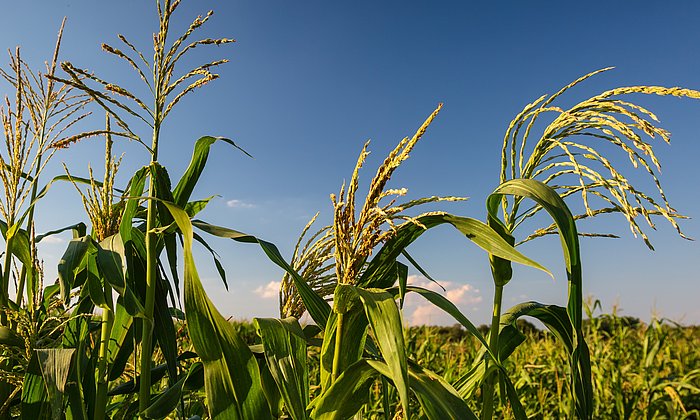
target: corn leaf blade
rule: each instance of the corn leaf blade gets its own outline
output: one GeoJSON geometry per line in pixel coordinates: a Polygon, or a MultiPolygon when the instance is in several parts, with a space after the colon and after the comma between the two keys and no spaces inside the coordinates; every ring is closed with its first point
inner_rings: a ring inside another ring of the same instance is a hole
{"type": "Polygon", "coordinates": [[[172,203],[163,202],[172,215],[182,233],[184,242],[184,265],[185,277],[184,281],[185,311],[188,323],[188,328],[194,346],[204,365],[205,371],[205,387],[208,398],[210,414],[215,417],[230,419],[270,419],[271,415],[261,385],[259,368],[253,354],[234,329],[218,311],[208,298],[199,278],[192,254],[193,232],[192,224],[186,212],[172,203]]]}
{"type": "Polygon", "coordinates": [[[306,408],[309,403],[309,370],[307,364],[306,340],[298,321],[294,318],[288,318],[283,320],[268,318],[255,318],[253,322],[260,337],[265,351],[265,358],[270,372],[276,383],[287,409],[294,420],[306,420],[306,408]]]}

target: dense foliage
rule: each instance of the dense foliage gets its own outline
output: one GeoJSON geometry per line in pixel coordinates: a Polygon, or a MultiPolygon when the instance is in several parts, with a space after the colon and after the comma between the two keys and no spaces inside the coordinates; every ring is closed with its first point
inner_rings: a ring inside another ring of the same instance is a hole
{"type": "Polygon", "coordinates": [[[246,153],[230,139],[205,134],[193,143],[191,161],[182,174],[171,173],[157,159],[165,144],[159,135],[169,113],[184,97],[218,78],[213,71],[228,60],[218,59],[183,69],[181,59],[195,48],[233,43],[231,38],[196,38],[213,13],[197,18],[176,36],[170,26],[181,0],[157,0],[159,30],[153,37],[153,53],[143,53],[121,34],[119,47],[103,44],[103,50],[130,70],[149,93],[142,98],[124,88],[131,82],[108,81],[72,63],[59,61],[61,33],[45,73],[33,73],[17,49],[2,76],[16,92],[0,106],[5,148],[0,154],[0,178],[4,193],[0,198],[0,230],[5,240],[0,283],[0,417],[90,419],[173,418],[264,419],[429,418],[490,419],[494,417],[581,418],[691,418],[698,415],[698,331],[655,320],[648,327],[614,315],[584,319],[583,276],[579,237],[611,235],[579,233],[577,221],[615,212],[651,248],[642,225],[665,219],[683,236],[677,221],[684,217],[671,207],[656,175],[660,167],[651,140],[670,140],[653,113],[629,98],[634,94],[700,98],[698,90],[653,86],[633,86],[605,91],[566,109],[555,101],[568,90],[603,70],[587,74],[550,96],[545,95],[528,105],[512,121],[503,140],[500,182],[486,199],[484,220],[437,211],[417,212],[424,204],[464,200],[454,196],[405,199],[406,188],[389,188],[391,179],[443,108],[440,103],[412,135],[402,138],[377,169],[365,196],[358,189],[369,146],[366,142],[349,179],[331,198],[332,224],[313,231],[313,219],[304,229],[291,258],[285,258],[272,242],[200,219],[211,198],[193,197],[213,146],[246,153]],[[233,324],[216,309],[199,277],[193,249],[197,245],[210,252],[225,285],[225,267],[206,239],[213,236],[256,246],[285,272],[280,293],[280,318],[254,318],[251,324],[233,324]],[[479,329],[443,294],[408,283],[409,266],[430,278],[407,248],[427,231],[442,224],[478,247],[490,264],[494,286],[492,324],[479,329]],[[559,236],[566,275],[566,306],[527,301],[504,309],[503,290],[513,279],[513,263],[552,273],[517,249],[520,243],[551,234],[559,236]],[[70,182],[77,188],[86,211],[85,222],[36,233],[34,212],[54,182],[70,182]],[[105,138],[104,176],[75,176],[68,171],[45,182],[43,168],[56,151],[93,136],[105,138]],[[408,294],[418,295],[454,318],[459,325],[445,333],[433,328],[406,329],[402,322],[403,303],[408,294]],[[145,151],[144,166],[133,173],[124,187],[114,185],[120,161],[112,156],[114,141],[125,138],[139,143],[145,151]],[[57,267],[58,279],[46,283],[37,244],[48,236],[67,231],[74,233],[57,267]],[[651,191],[633,183],[617,162],[616,152],[648,178],[651,191]],[[70,133],[87,120],[89,106],[106,113],[105,127],[70,133]],[[523,318],[538,320],[546,330],[524,328],[523,318]],[[524,220],[541,223],[541,227],[521,235],[524,220]],[[581,214],[573,214],[568,204],[580,197],[581,214]],[[313,322],[303,327],[298,321],[305,312],[313,322]]]}
{"type": "MultiPolygon", "coordinates": [[[[700,327],[680,327],[669,320],[654,320],[649,324],[642,323],[639,319],[619,316],[612,312],[584,320],[584,332],[592,350],[591,362],[594,373],[595,418],[683,418],[692,419],[700,415],[700,353],[696,352],[700,345],[700,327]]],[[[553,336],[545,330],[540,330],[526,320],[518,324],[528,339],[509,358],[507,365],[526,410],[531,418],[560,418],[570,404],[570,395],[567,391],[566,354],[553,336]]],[[[469,371],[479,349],[479,342],[457,323],[451,327],[426,326],[406,328],[405,334],[408,351],[413,354],[416,362],[441,375],[449,382],[453,382],[469,371]]],[[[366,418],[383,418],[384,406],[384,389],[388,390],[390,412],[394,411],[399,403],[392,388],[382,388],[382,380],[377,380],[370,389],[371,402],[364,412],[366,418]]],[[[254,326],[246,322],[235,322],[236,327],[250,344],[259,343],[254,326]]],[[[318,354],[310,349],[311,365],[311,388],[316,387],[319,381],[318,354]]],[[[506,407],[495,414],[500,418],[513,416],[506,407]]],[[[471,404],[478,412],[480,404],[478,399],[471,404]]],[[[420,412],[420,405],[413,399],[416,414],[420,412]]],[[[483,331],[488,331],[488,326],[482,326],[483,331]]]]}

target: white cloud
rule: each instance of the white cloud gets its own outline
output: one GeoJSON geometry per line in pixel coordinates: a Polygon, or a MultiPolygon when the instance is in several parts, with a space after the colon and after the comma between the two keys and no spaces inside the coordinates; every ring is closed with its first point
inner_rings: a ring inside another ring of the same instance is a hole
{"type": "Polygon", "coordinates": [[[409,318],[409,325],[430,325],[436,323],[437,320],[442,318],[442,311],[434,305],[428,303],[419,305],[414,309],[409,318]]]}
{"type": "Polygon", "coordinates": [[[65,242],[66,241],[62,238],[58,236],[46,236],[41,240],[41,244],[60,244],[65,242]]]}
{"type": "Polygon", "coordinates": [[[237,199],[227,200],[226,205],[230,208],[238,208],[249,209],[257,207],[255,206],[257,205],[240,200],[237,199]]]}
{"type": "Polygon", "coordinates": [[[254,293],[264,299],[272,299],[277,297],[279,293],[281,282],[271,281],[264,286],[260,286],[254,290],[254,293]]]}
{"type": "MultiPolygon", "coordinates": [[[[456,305],[463,313],[467,310],[473,311],[476,305],[482,302],[483,299],[478,289],[469,284],[459,284],[449,281],[439,281],[440,285],[445,288],[445,291],[438,285],[423,276],[415,275],[408,276],[408,284],[432,290],[444,295],[450,301],[456,305]]],[[[452,317],[434,305],[428,302],[424,299],[413,294],[408,294],[404,307],[404,312],[410,325],[450,325],[456,322],[452,317]]]]}
{"type": "Polygon", "coordinates": [[[466,284],[459,287],[452,289],[448,289],[446,292],[446,298],[456,305],[471,305],[479,303],[482,301],[482,297],[478,293],[479,291],[469,284],[466,284]]]}

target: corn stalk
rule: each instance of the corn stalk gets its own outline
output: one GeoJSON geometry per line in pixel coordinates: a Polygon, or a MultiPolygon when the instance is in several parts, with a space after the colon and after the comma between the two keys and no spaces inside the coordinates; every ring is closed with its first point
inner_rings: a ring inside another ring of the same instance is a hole
{"type": "MultiPolygon", "coordinates": [[[[647,246],[653,250],[650,240],[636,219],[640,216],[651,228],[656,229],[652,217],[660,216],[667,221],[685,238],[677,222],[684,217],[670,206],[656,173],[661,168],[651,143],[645,139],[659,137],[668,144],[671,134],[656,125],[660,122],[655,114],[644,107],[627,100],[623,96],[635,94],[700,98],[700,92],[688,89],[653,86],[636,86],[611,89],[566,109],[553,104],[555,100],[566,91],[594,75],[610,69],[606,68],[583,76],[550,96],[545,95],[525,107],[510,124],[504,138],[500,179],[501,183],[495,197],[489,198],[489,222],[504,238],[514,243],[515,231],[520,224],[546,208],[555,222],[530,234],[521,243],[546,235],[558,233],[561,237],[569,279],[568,304],[566,311],[573,341],[567,344],[570,353],[572,402],[569,414],[588,419],[593,414],[588,350],[581,333],[582,296],[577,236],[615,237],[607,233],[578,233],[574,222],[608,213],[621,213],[635,236],[640,236],[647,246]],[[635,168],[643,168],[655,186],[656,197],[633,185],[628,179],[599,148],[612,145],[626,156],[635,168]],[[555,191],[563,199],[580,193],[585,212],[576,216],[561,213],[566,206],[562,200],[559,213],[552,213],[551,205],[557,200],[552,196],[547,204],[541,201],[546,190],[555,191]],[[534,144],[528,142],[538,120],[553,115],[534,144]],[[533,199],[536,205],[523,211],[519,208],[525,198],[533,199]],[[502,222],[496,213],[495,204],[496,199],[501,201],[502,222]]],[[[501,321],[503,288],[512,278],[510,263],[491,256],[490,260],[495,288],[490,340],[491,349],[498,355],[500,330],[504,327],[501,321]]],[[[482,419],[490,419],[493,414],[495,385],[501,372],[492,370],[484,379],[482,419]]],[[[555,316],[533,306],[528,315],[545,318],[555,316]]]]}
{"type": "MultiPolygon", "coordinates": [[[[156,4],[159,18],[159,31],[154,36],[153,62],[149,62],[123,35],[118,37],[126,49],[124,51],[106,44],[102,46],[104,51],[125,61],[137,74],[152,94],[152,107],[147,106],[148,100],[144,100],[115,83],[110,83],[99,78],[87,71],[76,67],[69,63],[63,63],[62,68],[69,74],[70,79],[56,79],[67,85],[73,86],[85,92],[107,112],[123,130],[119,135],[139,141],[149,151],[151,172],[147,192],[146,240],[147,264],[145,276],[144,316],[141,342],[139,408],[142,413],[150,405],[151,365],[153,342],[154,308],[158,275],[157,271],[160,235],[156,230],[160,225],[155,199],[156,175],[153,171],[157,167],[161,128],[164,121],[175,105],[186,95],[218,78],[212,69],[227,62],[227,60],[215,60],[189,70],[178,78],[174,78],[177,62],[187,53],[198,46],[228,44],[234,40],[225,38],[190,41],[189,37],[211,17],[211,11],[204,17],[197,17],[183,34],[169,45],[168,40],[171,19],[179,4],[179,0],[157,0],[156,4]],[[139,138],[129,127],[125,118],[137,119],[152,129],[150,147],[139,138]],[[84,81],[89,81],[100,86],[101,90],[91,88],[84,81]]],[[[60,146],[67,146],[72,141],[66,141],[60,146]]]]}

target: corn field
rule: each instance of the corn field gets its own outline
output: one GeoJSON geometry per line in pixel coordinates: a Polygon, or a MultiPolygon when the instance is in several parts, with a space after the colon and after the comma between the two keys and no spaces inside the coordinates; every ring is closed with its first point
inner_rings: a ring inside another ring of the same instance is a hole
{"type": "Polygon", "coordinates": [[[567,85],[526,105],[504,129],[498,181],[484,200],[486,213],[467,216],[434,209],[467,199],[458,195],[433,195],[415,199],[389,182],[443,111],[440,103],[410,135],[398,141],[365,184],[370,142],[360,146],[355,166],[328,201],[332,222],[322,227],[316,214],[301,231],[291,256],[284,256],[274,244],[255,235],[202,220],[213,197],[198,199],[195,192],[213,149],[227,148],[236,160],[251,157],[238,142],[204,133],[192,141],[190,162],[180,174],[158,162],[169,139],[162,135],[174,108],[219,79],[218,69],[225,64],[231,38],[201,36],[213,12],[197,17],[182,31],[173,25],[181,0],[156,0],[158,22],[151,52],[119,34],[117,44],[101,44],[106,59],[115,60],[143,86],[131,91],[132,80],[108,80],[81,64],[62,60],[61,49],[65,20],[45,70],[35,72],[17,47],[1,75],[14,92],[0,107],[5,147],[0,150],[0,228],[5,242],[0,287],[0,418],[63,419],[340,419],[645,418],[692,419],[700,416],[700,332],[659,317],[646,324],[634,318],[600,313],[600,303],[584,297],[586,282],[583,267],[596,262],[582,259],[580,238],[616,236],[608,232],[580,232],[581,221],[611,214],[652,250],[650,231],[663,223],[685,238],[680,222],[687,217],[674,209],[662,186],[655,143],[671,141],[654,112],[636,101],[642,96],[700,99],[700,90],[649,85],[610,88],[572,105],[565,101],[568,91],[611,69],[607,68],[585,74],[567,85]],[[437,225],[452,231],[489,263],[493,285],[491,324],[478,327],[442,293],[409,282],[410,269],[433,280],[407,248],[437,225]],[[284,272],[280,282],[278,318],[253,318],[250,323],[235,323],[217,309],[201,280],[194,248],[208,250],[226,287],[226,265],[210,243],[221,237],[232,247],[253,247],[284,272]],[[566,277],[566,306],[528,300],[506,308],[503,297],[520,264],[554,277],[550,269],[521,252],[520,245],[550,235],[559,236],[566,277]],[[70,184],[86,211],[81,222],[37,233],[36,213],[53,184],[70,184]],[[79,142],[103,142],[105,146],[101,169],[65,167],[61,174],[48,174],[47,164],[57,152],[69,151],[79,142]],[[453,328],[405,326],[404,301],[411,294],[453,318],[453,328]],[[65,231],[73,234],[57,266],[57,279],[46,278],[37,243],[65,231]],[[115,156],[114,144],[125,140],[137,144],[142,156],[115,156]],[[120,186],[117,176],[123,162],[142,160],[142,165],[120,186]],[[189,66],[193,50],[214,55],[200,65],[189,66]],[[94,113],[104,114],[97,126],[85,129],[94,113]],[[651,188],[633,183],[641,173],[651,188]]]}

